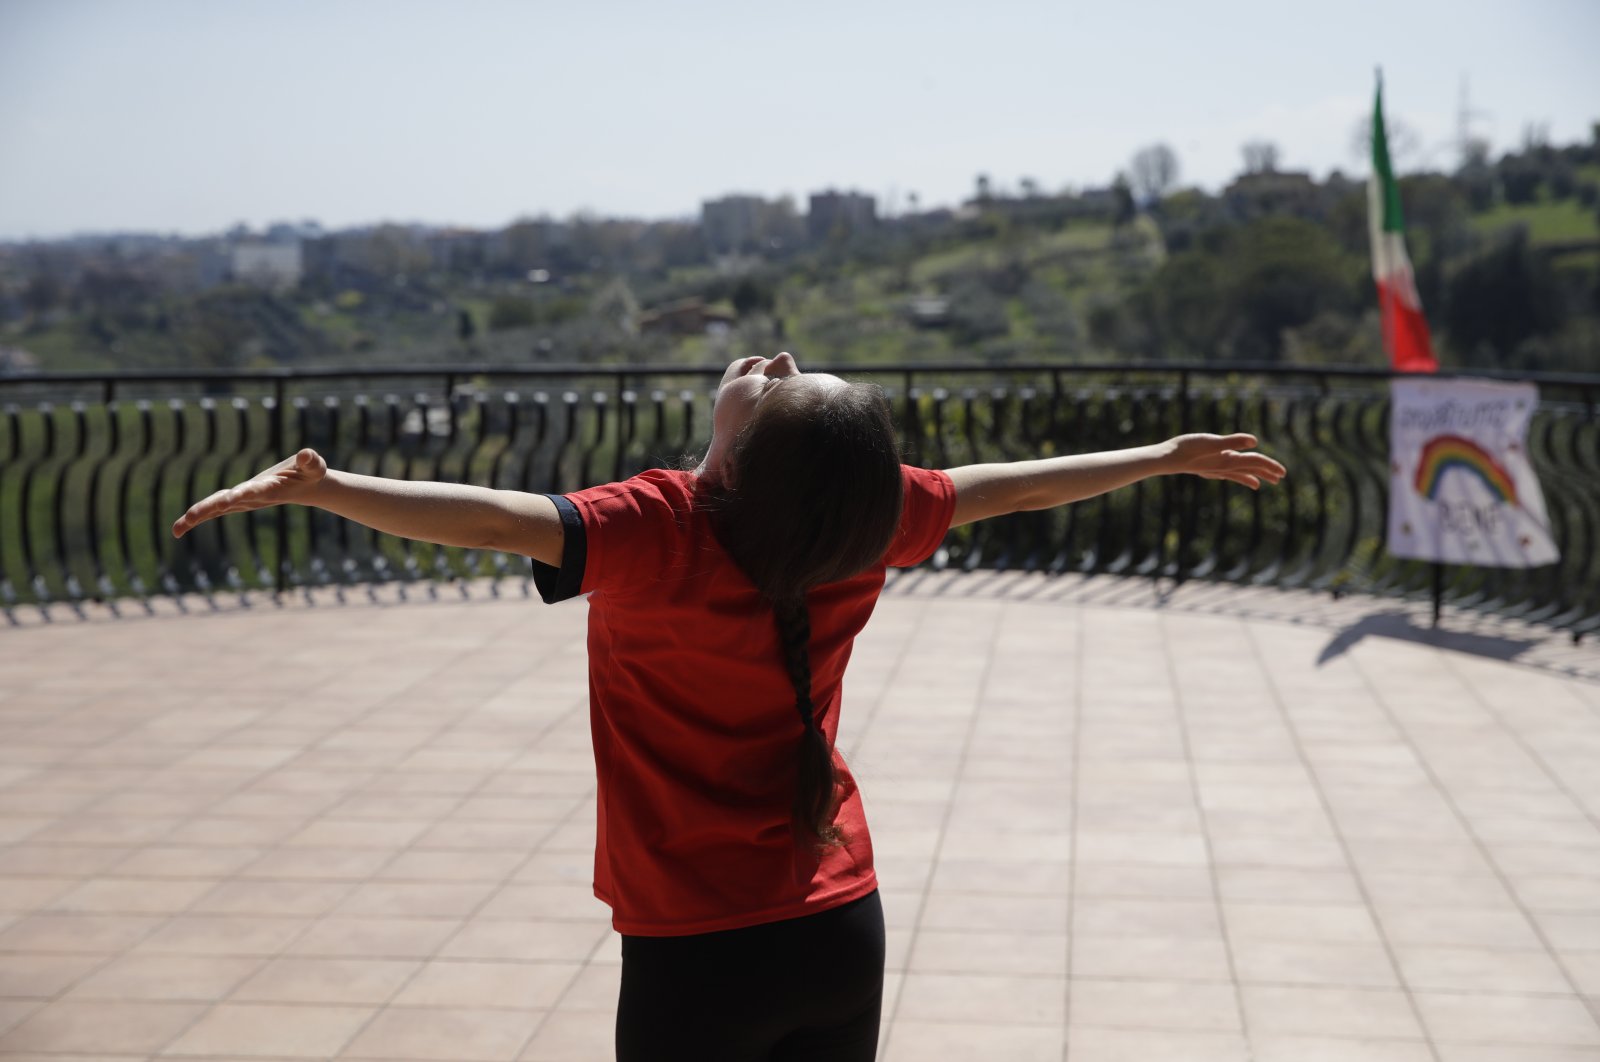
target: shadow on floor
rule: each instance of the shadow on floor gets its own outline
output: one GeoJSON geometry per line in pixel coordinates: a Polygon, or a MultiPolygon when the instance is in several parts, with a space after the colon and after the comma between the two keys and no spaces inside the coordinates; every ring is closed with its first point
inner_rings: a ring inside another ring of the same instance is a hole
{"type": "Polygon", "coordinates": [[[1320,666],[1338,657],[1364,638],[1371,636],[1397,639],[1504,661],[1512,661],[1538,643],[1534,640],[1443,629],[1417,625],[1417,617],[1402,610],[1387,610],[1366,616],[1339,630],[1318,655],[1316,663],[1320,666]]]}

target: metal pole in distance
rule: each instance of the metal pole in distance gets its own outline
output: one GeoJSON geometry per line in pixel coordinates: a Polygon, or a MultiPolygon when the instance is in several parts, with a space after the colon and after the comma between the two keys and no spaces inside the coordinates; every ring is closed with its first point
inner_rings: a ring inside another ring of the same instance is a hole
{"type": "Polygon", "coordinates": [[[1432,628],[1438,628],[1440,622],[1444,581],[1444,565],[1436,562],[1432,566],[1433,570],[1432,589],[1432,628]]]}

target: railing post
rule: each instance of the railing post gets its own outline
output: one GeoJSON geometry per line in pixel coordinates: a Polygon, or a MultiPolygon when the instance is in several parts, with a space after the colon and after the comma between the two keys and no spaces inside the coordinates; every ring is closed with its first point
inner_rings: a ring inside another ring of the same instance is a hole
{"type": "MultiPolygon", "coordinates": [[[[288,555],[288,508],[279,504],[276,508],[275,518],[277,559],[274,597],[279,597],[287,591],[288,555]]],[[[271,448],[275,460],[282,460],[285,441],[284,420],[288,414],[285,403],[286,389],[286,378],[279,374],[274,380],[274,407],[270,425],[271,448]]]]}

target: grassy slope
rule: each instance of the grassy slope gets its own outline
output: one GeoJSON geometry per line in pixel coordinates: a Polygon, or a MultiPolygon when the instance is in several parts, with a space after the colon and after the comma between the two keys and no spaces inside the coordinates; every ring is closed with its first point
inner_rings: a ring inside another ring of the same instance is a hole
{"type": "Polygon", "coordinates": [[[1575,199],[1519,205],[1503,204],[1472,218],[1473,225],[1482,232],[1494,232],[1514,224],[1528,225],[1530,242],[1541,244],[1600,238],[1600,221],[1593,207],[1585,207],[1575,199]]]}

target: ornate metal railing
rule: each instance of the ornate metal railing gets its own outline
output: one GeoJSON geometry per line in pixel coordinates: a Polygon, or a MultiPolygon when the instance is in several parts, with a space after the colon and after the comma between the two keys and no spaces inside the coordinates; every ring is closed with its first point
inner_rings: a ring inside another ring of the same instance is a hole
{"type": "MultiPolygon", "coordinates": [[[[286,507],[210,523],[175,542],[167,529],[189,503],[309,444],[337,467],[370,474],[473,482],[532,491],[561,492],[683,459],[704,443],[717,368],[548,366],[534,370],[476,367],[0,377],[0,609],[95,600],[148,602],[153,595],[220,595],[400,581],[437,593],[441,582],[486,576],[527,593],[527,565],[520,557],[432,547],[384,536],[318,511],[286,507]]],[[[1377,370],[1183,364],[962,366],[932,365],[837,369],[882,384],[891,397],[909,461],[938,467],[1131,445],[1186,431],[1252,431],[1292,469],[1281,488],[1258,492],[1190,477],[1161,479],[1063,509],[1011,516],[955,530],[935,563],[965,567],[1101,572],[1379,593],[1428,593],[1437,577],[1434,566],[1391,558],[1383,549],[1388,483],[1386,373],[1377,370]]],[[[1600,376],[1523,375],[1543,388],[1529,443],[1563,560],[1532,570],[1449,568],[1441,584],[1448,602],[1520,615],[1581,633],[1600,626],[1600,376]]]]}

